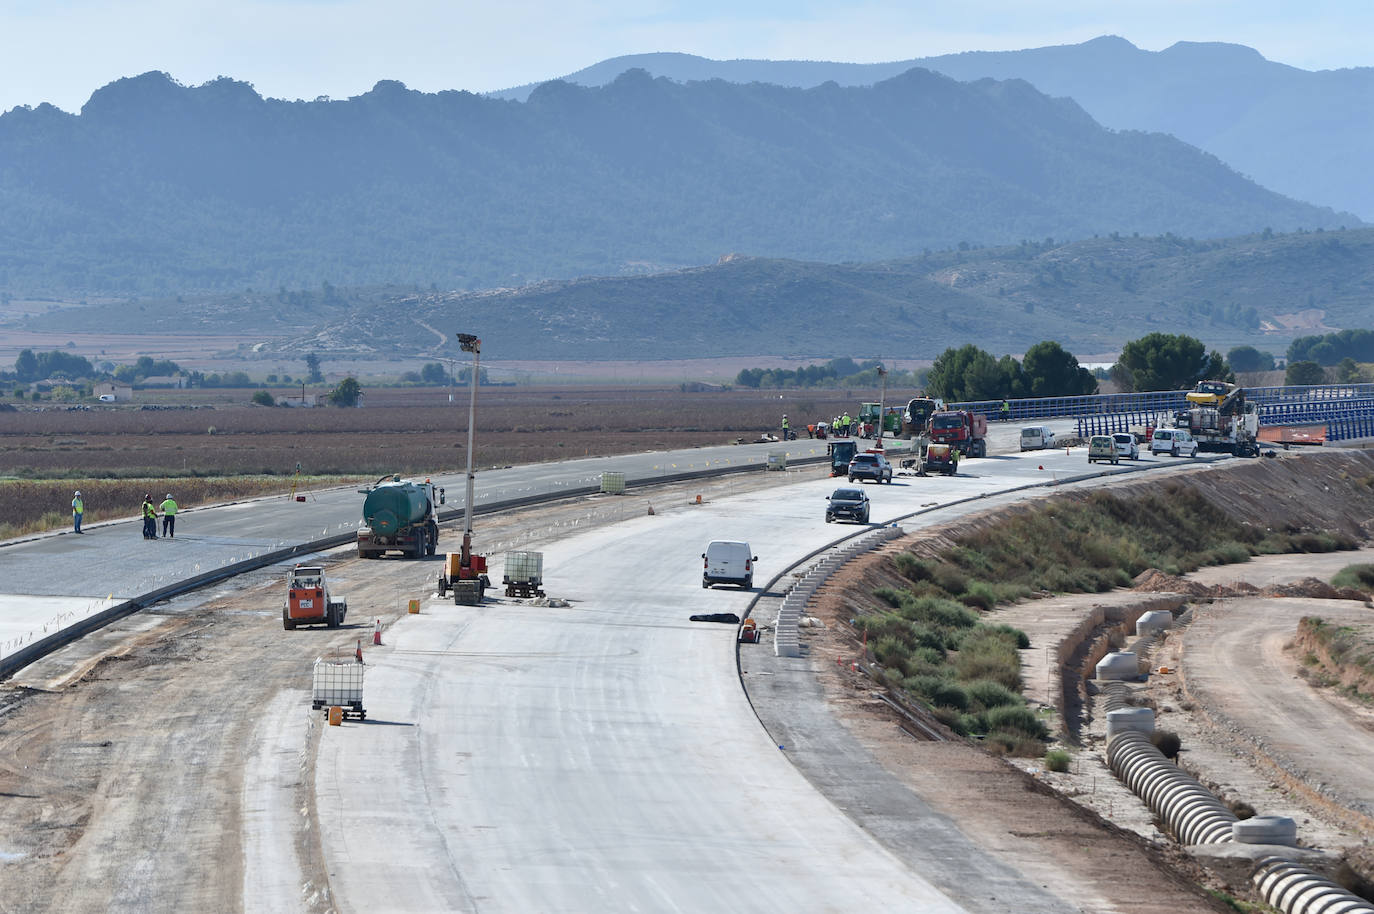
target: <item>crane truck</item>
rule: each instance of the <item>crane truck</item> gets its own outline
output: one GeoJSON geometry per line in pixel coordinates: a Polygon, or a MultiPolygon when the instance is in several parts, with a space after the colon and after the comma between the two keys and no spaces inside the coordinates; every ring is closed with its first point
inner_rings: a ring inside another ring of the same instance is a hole
{"type": "Polygon", "coordinates": [[[1258,410],[1256,404],[1246,399],[1244,389],[1230,383],[1218,381],[1199,381],[1194,391],[1186,395],[1190,407],[1178,411],[1174,417],[1175,427],[1189,430],[1202,451],[1229,453],[1239,457],[1259,457],[1258,436],[1258,410]]]}
{"type": "Polygon", "coordinates": [[[422,482],[404,479],[399,475],[382,476],[372,487],[358,490],[366,496],[363,507],[363,525],[357,531],[358,556],[362,558],[378,558],[390,552],[399,552],[414,559],[435,554],[438,536],[438,507],[445,503],[445,491],[427,479],[422,482]]]}

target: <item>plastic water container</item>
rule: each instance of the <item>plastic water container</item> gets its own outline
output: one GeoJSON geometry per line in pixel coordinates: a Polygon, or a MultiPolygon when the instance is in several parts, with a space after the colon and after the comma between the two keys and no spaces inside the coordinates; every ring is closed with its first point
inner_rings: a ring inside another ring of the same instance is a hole
{"type": "Polygon", "coordinates": [[[601,475],[601,493],[606,494],[624,494],[625,490],[625,474],[622,472],[603,472],[601,475]]]}
{"type": "Polygon", "coordinates": [[[543,553],[535,551],[514,551],[507,553],[505,558],[504,575],[505,582],[530,583],[542,583],[543,553]]]}

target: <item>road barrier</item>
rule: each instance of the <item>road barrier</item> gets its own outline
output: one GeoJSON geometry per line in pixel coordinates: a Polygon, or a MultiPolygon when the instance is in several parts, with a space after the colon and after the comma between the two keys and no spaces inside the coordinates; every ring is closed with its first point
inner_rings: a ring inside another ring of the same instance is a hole
{"type": "Polygon", "coordinates": [[[905,535],[905,531],[894,525],[875,530],[843,543],[805,572],[784,597],[774,627],[775,655],[786,657],[800,657],[800,643],[799,626],[805,607],[818,588],[826,581],[831,574],[849,560],[895,538],[905,535]]]}

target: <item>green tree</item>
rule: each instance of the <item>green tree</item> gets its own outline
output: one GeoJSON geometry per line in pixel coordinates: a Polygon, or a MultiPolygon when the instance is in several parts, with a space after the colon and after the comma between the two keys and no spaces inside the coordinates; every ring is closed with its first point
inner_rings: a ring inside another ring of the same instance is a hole
{"type": "Polygon", "coordinates": [[[1324,383],[1325,379],[1322,367],[1316,361],[1299,361],[1290,363],[1287,367],[1285,375],[1285,384],[1300,386],[1316,385],[1324,383]]]}
{"type": "Polygon", "coordinates": [[[341,381],[327,397],[331,405],[342,407],[356,407],[363,396],[361,387],[355,378],[349,376],[341,381]]]}
{"type": "Polygon", "coordinates": [[[265,406],[275,406],[275,400],[273,396],[269,391],[263,390],[258,390],[251,396],[250,401],[255,404],[265,406]]]}
{"type": "Polygon", "coordinates": [[[19,354],[15,363],[15,370],[17,379],[22,382],[38,380],[38,360],[32,350],[24,349],[19,354]]]}
{"type": "Polygon", "coordinates": [[[1155,332],[1125,344],[1117,364],[1125,370],[1119,372],[1114,369],[1113,376],[1124,389],[1142,391],[1190,389],[1199,379],[1233,380],[1233,374],[1225,367],[1224,358],[1216,351],[1208,355],[1202,342],[1190,336],[1155,332]]]}
{"type": "Polygon", "coordinates": [[[1363,379],[1363,373],[1358,363],[1353,358],[1347,357],[1339,362],[1335,369],[1336,381],[1340,383],[1360,383],[1363,379]]]}
{"type": "Polygon", "coordinates": [[[307,379],[308,383],[322,383],[324,378],[321,368],[321,360],[317,353],[311,352],[306,354],[304,360],[308,370],[308,375],[307,379]]]}
{"type": "Polygon", "coordinates": [[[1274,358],[1271,353],[1259,351],[1254,346],[1244,345],[1233,348],[1227,353],[1226,360],[1234,372],[1253,372],[1274,370],[1274,358]]]}
{"type": "Polygon", "coordinates": [[[420,373],[420,378],[424,383],[432,385],[442,385],[446,384],[448,377],[443,365],[437,362],[435,363],[427,363],[422,366],[420,373]]]}
{"type": "Polygon", "coordinates": [[[1027,392],[1030,396],[1043,397],[1075,396],[1096,393],[1098,386],[1096,378],[1086,369],[1080,366],[1076,358],[1056,341],[1043,341],[1034,345],[1026,352],[1022,365],[1027,392]]]}

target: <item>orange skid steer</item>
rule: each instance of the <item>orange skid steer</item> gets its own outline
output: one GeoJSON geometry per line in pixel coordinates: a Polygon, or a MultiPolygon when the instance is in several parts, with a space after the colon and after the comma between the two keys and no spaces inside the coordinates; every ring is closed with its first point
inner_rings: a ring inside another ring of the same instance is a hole
{"type": "Polygon", "coordinates": [[[331,598],[326,581],[323,566],[297,566],[288,575],[288,592],[282,612],[283,628],[290,631],[301,625],[323,624],[330,628],[338,628],[343,621],[347,610],[346,600],[331,598]]]}

